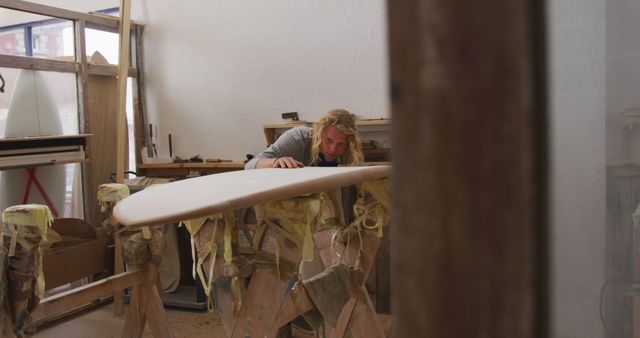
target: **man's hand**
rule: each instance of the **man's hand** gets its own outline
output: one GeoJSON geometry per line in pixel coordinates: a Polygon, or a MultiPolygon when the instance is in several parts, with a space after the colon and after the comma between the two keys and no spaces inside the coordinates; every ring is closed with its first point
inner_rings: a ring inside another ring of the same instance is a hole
{"type": "Polygon", "coordinates": [[[291,157],[281,157],[274,159],[272,167],[275,168],[303,168],[304,164],[298,161],[291,157]]]}

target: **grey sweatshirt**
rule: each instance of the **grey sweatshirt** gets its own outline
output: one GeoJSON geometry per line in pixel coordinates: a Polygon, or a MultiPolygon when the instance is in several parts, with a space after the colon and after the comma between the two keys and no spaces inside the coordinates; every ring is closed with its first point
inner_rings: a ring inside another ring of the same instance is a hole
{"type": "Polygon", "coordinates": [[[305,126],[298,126],[286,131],[270,146],[245,164],[245,169],[255,169],[258,161],[265,158],[291,157],[307,166],[311,165],[311,142],[312,128],[305,126]]]}

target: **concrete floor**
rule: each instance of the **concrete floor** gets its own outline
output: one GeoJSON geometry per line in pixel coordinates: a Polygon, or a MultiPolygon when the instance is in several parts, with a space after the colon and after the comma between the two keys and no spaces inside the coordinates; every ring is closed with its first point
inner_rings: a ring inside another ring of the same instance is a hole
{"type": "MultiPolygon", "coordinates": [[[[30,337],[37,338],[58,338],[62,337],[85,338],[110,338],[121,337],[125,316],[116,317],[113,313],[113,303],[85,313],[67,320],[58,322],[48,327],[42,328],[30,337]]],[[[217,313],[185,311],[172,309],[166,309],[168,320],[176,338],[198,338],[202,337],[213,338],[227,338],[224,329],[217,313]]],[[[380,315],[380,321],[386,335],[390,338],[391,326],[391,316],[380,315]]],[[[293,338],[304,338],[313,337],[294,330],[293,338]]],[[[153,337],[147,325],[143,337],[153,337]]]]}
{"type": "MultiPolygon", "coordinates": [[[[114,316],[113,311],[113,302],[97,309],[72,318],[48,327],[42,328],[30,337],[37,338],[57,338],[61,337],[88,338],[109,338],[121,336],[124,324],[125,316],[114,316]]],[[[176,338],[184,337],[197,338],[204,337],[225,338],[226,336],[221,321],[216,313],[185,311],[170,309],[166,309],[167,317],[176,338]]],[[[143,337],[153,337],[153,336],[147,324],[143,337]]]]}

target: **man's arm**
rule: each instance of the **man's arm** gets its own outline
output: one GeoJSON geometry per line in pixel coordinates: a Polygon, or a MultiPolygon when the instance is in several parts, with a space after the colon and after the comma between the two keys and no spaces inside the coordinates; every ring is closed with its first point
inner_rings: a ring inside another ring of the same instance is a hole
{"type": "Polygon", "coordinates": [[[245,165],[245,169],[264,168],[295,168],[304,167],[303,159],[305,158],[305,149],[308,143],[304,137],[302,127],[297,127],[284,132],[272,145],[256,156],[245,165]]]}
{"type": "Polygon", "coordinates": [[[291,157],[280,157],[278,158],[264,158],[257,161],[255,168],[300,168],[304,167],[304,164],[298,161],[291,157]]]}

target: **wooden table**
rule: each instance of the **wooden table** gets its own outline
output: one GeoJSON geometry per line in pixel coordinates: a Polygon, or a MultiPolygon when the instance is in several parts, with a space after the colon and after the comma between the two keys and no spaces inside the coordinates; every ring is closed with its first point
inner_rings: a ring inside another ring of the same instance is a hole
{"type": "Polygon", "coordinates": [[[175,178],[180,179],[185,178],[191,174],[193,176],[200,176],[244,169],[244,163],[240,162],[219,162],[217,163],[162,163],[140,164],[137,165],[137,172],[142,175],[149,177],[156,177],[175,178]]]}

